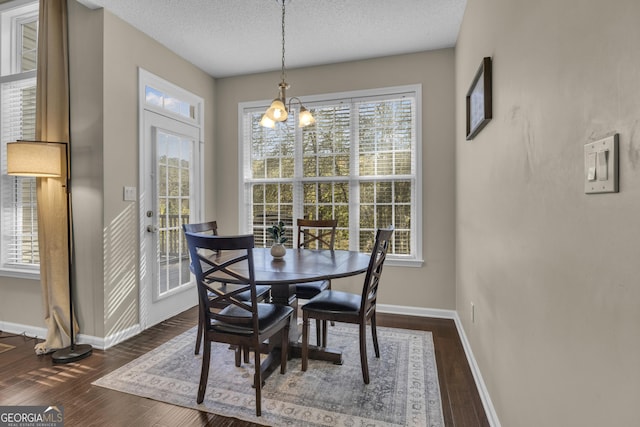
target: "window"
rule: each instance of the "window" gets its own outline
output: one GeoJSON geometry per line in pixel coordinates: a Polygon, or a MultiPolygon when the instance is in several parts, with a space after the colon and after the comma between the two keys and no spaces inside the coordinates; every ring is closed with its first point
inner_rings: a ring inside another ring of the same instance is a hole
{"type": "Polygon", "coordinates": [[[271,245],[266,229],[281,219],[288,225],[288,246],[296,245],[295,218],[324,219],[334,218],[338,220],[336,248],[369,252],[377,229],[392,225],[396,228],[388,260],[397,265],[421,265],[421,176],[417,161],[420,157],[420,114],[421,86],[416,85],[314,97],[304,102],[316,119],[315,125],[299,129],[294,118],[278,124],[275,130],[262,127],[258,124],[268,102],[244,103],[240,105],[241,119],[240,149],[242,162],[241,203],[241,226],[245,232],[254,232],[257,245],[271,245]]]}
{"type": "Polygon", "coordinates": [[[1,195],[0,228],[1,232],[0,245],[0,269],[5,275],[25,276],[39,273],[37,213],[35,178],[29,177],[15,177],[6,175],[6,143],[21,139],[28,140],[35,140],[36,74],[38,15],[38,2],[11,2],[0,5],[0,54],[2,62],[0,77],[0,110],[1,166],[0,189],[1,195]]]}
{"type": "Polygon", "coordinates": [[[145,88],[145,102],[149,105],[165,110],[182,117],[194,120],[196,119],[196,107],[194,104],[181,100],[151,86],[146,85],[145,88]]]}

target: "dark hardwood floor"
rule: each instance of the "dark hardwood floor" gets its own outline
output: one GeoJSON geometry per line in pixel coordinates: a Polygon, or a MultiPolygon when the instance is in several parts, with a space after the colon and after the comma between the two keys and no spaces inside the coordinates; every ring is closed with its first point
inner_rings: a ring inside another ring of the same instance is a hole
{"type": "MultiPolygon", "coordinates": [[[[35,356],[33,349],[36,340],[30,338],[0,334],[0,343],[11,345],[16,347],[0,354],[0,405],[63,405],[65,427],[79,426],[256,426],[256,424],[218,416],[126,394],[90,385],[93,381],[196,325],[197,312],[194,308],[149,329],[135,337],[105,351],[94,350],[93,356],[69,365],[54,365],[49,356],[35,356]]],[[[378,325],[410,329],[432,331],[434,339],[443,410],[446,426],[459,427],[489,426],[479,395],[453,320],[378,314],[378,325]]]]}

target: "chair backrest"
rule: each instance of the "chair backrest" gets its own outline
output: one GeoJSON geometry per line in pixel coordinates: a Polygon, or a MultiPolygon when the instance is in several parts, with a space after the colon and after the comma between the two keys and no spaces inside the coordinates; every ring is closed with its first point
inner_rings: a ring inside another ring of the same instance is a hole
{"type": "Polygon", "coordinates": [[[333,219],[329,220],[321,220],[297,219],[298,235],[298,248],[317,249],[326,249],[333,250],[334,248],[337,220],[333,219]]]}
{"type": "Polygon", "coordinates": [[[214,235],[217,235],[217,221],[207,221],[209,222],[187,224],[183,224],[183,229],[185,232],[196,233],[202,233],[214,235]]]}
{"type": "Polygon", "coordinates": [[[377,301],[377,293],[382,272],[387,252],[389,248],[394,229],[392,226],[386,229],[378,229],[376,235],[375,241],[366,275],[362,293],[361,314],[367,319],[375,310],[377,301]]]}
{"type": "Polygon", "coordinates": [[[230,236],[216,236],[197,233],[185,232],[194,272],[196,279],[199,301],[205,315],[206,324],[216,321],[248,327],[252,327],[254,331],[258,331],[258,323],[253,255],[254,241],[253,235],[230,236]],[[206,278],[211,275],[222,278],[222,281],[236,285],[232,287],[217,287],[215,283],[206,278]],[[233,315],[227,315],[231,312],[227,309],[219,313],[211,310],[211,307],[234,305],[233,315]],[[251,300],[244,301],[237,298],[238,294],[250,290],[251,300]],[[238,269],[244,272],[239,274],[238,269]]]}
{"type": "MultiPolygon", "coordinates": [[[[209,222],[197,223],[183,224],[182,226],[185,233],[189,232],[194,233],[204,234],[218,236],[217,221],[207,221],[209,222]]],[[[191,271],[195,274],[194,266],[193,265],[194,260],[195,259],[191,258],[191,263],[190,267],[191,271]]]]}

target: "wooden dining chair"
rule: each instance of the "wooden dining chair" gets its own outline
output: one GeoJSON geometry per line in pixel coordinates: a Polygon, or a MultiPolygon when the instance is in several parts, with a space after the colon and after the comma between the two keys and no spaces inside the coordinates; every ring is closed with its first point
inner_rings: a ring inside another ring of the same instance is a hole
{"type": "MultiPolygon", "coordinates": [[[[364,383],[369,385],[369,376],[366,346],[366,324],[370,321],[375,355],[380,357],[376,328],[376,313],[377,295],[382,271],[393,232],[393,227],[386,229],[379,229],[377,232],[361,295],[333,290],[325,290],[302,306],[303,320],[302,357],[302,371],[307,371],[309,351],[308,339],[309,331],[309,319],[314,318],[318,320],[351,323],[359,325],[359,336],[361,365],[364,383]]],[[[326,338],[322,345],[326,347],[326,338]]]]}
{"type": "Polygon", "coordinates": [[[204,348],[201,373],[196,403],[203,403],[209,374],[212,342],[226,343],[241,348],[247,347],[254,351],[255,365],[253,383],[256,395],[256,415],[261,416],[261,404],[262,374],[271,364],[274,353],[269,353],[266,360],[261,363],[260,357],[262,344],[277,333],[281,333],[280,370],[281,374],[285,374],[287,365],[289,331],[293,308],[288,306],[262,303],[258,302],[255,278],[253,252],[254,242],[254,235],[230,236],[212,236],[185,232],[191,258],[193,262],[201,311],[204,315],[204,348]],[[228,282],[237,285],[224,287],[214,286],[206,279],[211,274],[223,275],[229,278],[228,282]],[[243,292],[249,293],[251,299],[243,300],[238,297],[243,292]],[[238,272],[238,267],[245,267],[249,274],[243,275],[238,272]],[[212,310],[213,306],[220,304],[226,307],[221,310],[212,310]],[[220,261],[220,251],[225,251],[225,261],[220,261]]]}
{"type": "MultiPolygon", "coordinates": [[[[218,235],[217,221],[209,221],[207,222],[199,223],[183,224],[183,230],[186,232],[197,233],[211,235],[218,235]]],[[[270,302],[270,286],[266,285],[259,285],[256,287],[258,300],[260,302],[270,302]]],[[[202,341],[204,314],[199,312],[197,335],[195,349],[195,354],[199,354],[201,343],[202,341]]],[[[242,300],[248,301],[250,297],[250,293],[246,292],[238,295],[238,298],[242,300]]],[[[224,304],[211,307],[216,309],[225,308],[224,304]]],[[[195,273],[193,263],[190,265],[191,271],[195,273]]],[[[224,288],[228,285],[224,283],[218,284],[224,288]]],[[[249,354],[245,353],[245,361],[249,354]]]]}
{"type": "MultiPolygon", "coordinates": [[[[298,229],[298,247],[308,249],[323,249],[334,250],[336,230],[338,221],[334,219],[326,220],[314,220],[301,218],[297,220],[296,224],[298,229]]],[[[331,288],[331,280],[322,280],[305,283],[296,284],[296,295],[298,299],[309,300],[319,294],[323,291],[331,288]]],[[[323,340],[326,340],[326,321],[316,320],[316,329],[317,345],[321,347],[323,340]]]]}

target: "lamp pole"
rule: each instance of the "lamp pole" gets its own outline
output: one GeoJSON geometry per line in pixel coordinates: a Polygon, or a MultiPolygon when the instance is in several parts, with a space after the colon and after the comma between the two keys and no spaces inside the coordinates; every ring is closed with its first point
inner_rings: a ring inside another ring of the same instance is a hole
{"type": "Polygon", "coordinates": [[[66,182],[65,186],[66,198],[67,228],[68,275],[69,301],[69,315],[70,346],[56,351],[51,355],[53,363],[70,363],[88,357],[92,352],[92,346],[88,344],[75,344],[74,322],[73,299],[73,267],[75,255],[72,211],[71,178],[71,161],[69,149],[69,143],[61,143],[65,146],[66,172],[66,182]]]}

